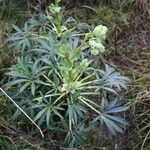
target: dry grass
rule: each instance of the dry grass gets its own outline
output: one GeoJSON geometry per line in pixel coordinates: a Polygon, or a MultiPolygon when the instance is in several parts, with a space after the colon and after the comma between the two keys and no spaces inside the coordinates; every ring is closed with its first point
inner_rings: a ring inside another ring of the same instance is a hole
{"type": "Polygon", "coordinates": [[[113,55],[110,59],[116,66],[120,68],[120,70],[129,76],[130,76],[131,80],[130,84],[129,85],[129,89],[126,95],[127,100],[130,106],[130,109],[128,113],[127,113],[130,124],[131,125],[126,138],[125,142],[121,143],[122,147],[123,146],[129,145],[128,149],[137,150],[149,150],[150,148],[149,141],[150,143],[150,41],[149,26],[149,22],[148,18],[144,15],[139,15],[137,16],[132,16],[130,26],[121,30],[121,31],[116,37],[116,39],[111,41],[110,48],[112,48],[116,50],[113,55]]]}

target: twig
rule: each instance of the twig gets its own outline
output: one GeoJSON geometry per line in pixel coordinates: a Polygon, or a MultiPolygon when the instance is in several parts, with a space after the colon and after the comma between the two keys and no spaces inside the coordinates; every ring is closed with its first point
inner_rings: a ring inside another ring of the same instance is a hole
{"type": "Polygon", "coordinates": [[[14,103],[17,108],[31,121],[37,128],[40,132],[43,138],[44,136],[44,135],[42,131],[38,125],[28,116],[26,112],[24,112],[21,108],[9,95],[0,87],[0,92],[1,90],[3,94],[4,93],[7,98],[13,103],[14,103]]]}

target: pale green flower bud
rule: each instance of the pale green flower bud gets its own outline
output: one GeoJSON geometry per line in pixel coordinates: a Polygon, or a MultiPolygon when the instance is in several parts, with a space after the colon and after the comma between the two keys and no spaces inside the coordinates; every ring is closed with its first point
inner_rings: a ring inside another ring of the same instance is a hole
{"type": "Polygon", "coordinates": [[[91,54],[94,55],[99,55],[97,54],[101,53],[105,52],[105,47],[104,47],[99,39],[91,39],[90,41],[89,39],[89,44],[92,49],[91,54]]]}
{"type": "Polygon", "coordinates": [[[95,39],[90,39],[89,42],[89,46],[90,44],[91,48],[94,48],[95,47],[97,43],[96,43],[95,39]]]}
{"type": "Polygon", "coordinates": [[[96,37],[102,39],[100,40],[105,40],[106,36],[108,30],[106,26],[99,25],[96,27],[95,28],[93,32],[93,35],[96,37]]]}
{"type": "Polygon", "coordinates": [[[89,66],[90,63],[88,59],[84,59],[81,63],[80,61],[80,66],[81,68],[85,68],[89,66]]]}
{"type": "Polygon", "coordinates": [[[89,42],[89,44],[91,47],[92,48],[100,49],[102,46],[101,41],[100,41],[96,39],[90,39],[89,42]]]}
{"type": "Polygon", "coordinates": [[[68,30],[66,26],[61,26],[61,32],[67,31],[68,30]]]}
{"type": "Polygon", "coordinates": [[[98,55],[99,55],[99,50],[97,49],[93,49],[92,51],[91,49],[91,54],[95,56],[98,55]]]}
{"type": "Polygon", "coordinates": [[[100,53],[104,53],[105,51],[105,47],[101,44],[100,43],[99,48],[100,53]]]}
{"type": "Polygon", "coordinates": [[[53,4],[52,3],[49,7],[50,12],[55,15],[55,14],[60,13],[61,9],[61,7],[59,7],[53,4]]]}

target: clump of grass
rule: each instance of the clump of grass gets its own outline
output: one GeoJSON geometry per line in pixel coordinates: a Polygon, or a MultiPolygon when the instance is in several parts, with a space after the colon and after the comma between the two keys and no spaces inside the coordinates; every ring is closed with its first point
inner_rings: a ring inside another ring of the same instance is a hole
{"type": "Polygon", "coordinates": [[[10,65],[12,65],[15,61],[16,60],[15,57],[14,52],[12,52],[10,48],[9,48],[4,40],[5,35],[6,37],[6,32],[10,32],[7,30],[12,30],[10,29],[11,27],[7,24],[9,23],[4,23],[4,26],[1,28],[1,24],[0,23],[0,28],[2,29],[0,32],[0,78],[1,78],[0,80],[2,80],[4,74],[6,70],[6,68],[10,67],[10,65]]]}
{"type": "Polygon", "coordinates": [[[7,32],[7,33],[11,32],[12,26],[13,23],[15,23],[11,20],[10,20],[6,19],[8,20],[3,20],[0,22],[0,26],[1,32],[0,30],[1,34],[0,36],[2,37],[2,33],[7,32]]]}
{"type": "Polygon", "coordinates": [[[115,25],[119,25],[126,24],[128,25],[128,20],[130,16],[130,15],[127,11],[126,13],[117,11],[110,7],[105,5],[101,5],[95,8],[96,12],[97,10],[97,15],[94,16],[88,21],[96,24],[99,23],[106,24],[110,26],[111,27],[115,25]]]}
{"type": "Polygon", "coordinates": [[[115,53],[111,53],[111,61],[113,61],[120,69],[121,70],[130,76],[132,82],[131,82],[129,86],[129,90],[126,94],[127,99],[129,104],[130,104],[130,110],[128,113],[128,117],[130,121],[130,127],[129,134],[127,140],[124,145],[128,145],[126,143],[135,150],[139,148],[139,146],[141,150],[149,150],[150,130],[149,118],[150,114],[150,103],[149,105],[150,99],[150,62],[149,45],[150,45],[149,41],[148,22],[146,22],[146,17],[144,20],[144,16],[139,16],[135,18],[132,17],[130,21],[129,28],[123,29],[121,34],[118,34],[116,39],[112,38],[110,47],[117,50],[116,51],[115,53]]]}

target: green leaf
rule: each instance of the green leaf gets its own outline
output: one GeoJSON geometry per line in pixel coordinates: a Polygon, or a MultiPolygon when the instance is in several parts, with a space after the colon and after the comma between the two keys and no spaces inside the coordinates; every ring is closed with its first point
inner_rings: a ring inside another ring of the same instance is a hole
{"type": "Polygon", "coordinates": [[[34,81],[31,85],[31,91],[33,95],[35,95],[35,91],[36,87],[35,88],[35,84],[34,81]]]}
{"type": "Polygon", "coordinates": [[[127,125],[128,127],[129,124],[126,120],[120,117],[119,117],[112,115],[105,114],[106,117],[110,119],[123,125],[127,125]]]}
{"type": "Polygon", "coordinates": [[[123,129],[122,131],[121,127],[119,127],[116,123],[109,119],[104,115],[101,116],[104,121],[106,125],[112,133],[112,134],[116,135],[116,132],[120,132],[123,133],[123,129]]]}
{"type": "Polygon", "coordinates": [[[34,120],[35,121],[39,120],[42,116],[47,110],[47,108],[42,109],[35,117],[34,120]]]}
{"type": "Polygon", "coordinates": [[[81,53],[81,49],[80,48],[76,48],[72,50],[69,57],[71,60],[74,59],[78,59],[81,53]]]}
{"type": "Polygon", "coordinates": [[[59,45],[59,46],[57,50],[57,54],[62,57],[65,57],[66,53],[68,53],[68,48],[67,44],[63,44],[59,45]]]}
{"type": "Polygon", "coordinates": [[[47,111],[46,116],[46,123],[48,127],[50,127],[50,123],[51,111],[47,111]]]}
{"type": "Polygon", "coordinates": [[[26,83],[20,87],[20,92],[22,92],[32,83],[28,82],[26,83]]]}
{"type": "Polygon", "coordinates": [[[7,87],[8,85],[11,86],[17,84],[24,83],[22,82],[27,82],[29,80],[25,79],[18,79],[11,81],[7,83],[7,87]]]}
{"type": "Polygon", "coordinates": [[[52,109],[55,114],[61,118],[63,118],[61,114],[55,109],[52,109]]]}
{"type": "Polygon", "coordinates": [[[113,108],[107,111],[107,113],[116,113],[124,111],[125,111],[130,107],[126,107],[122,106],[124,107],[119,107],[113,108]]]}

